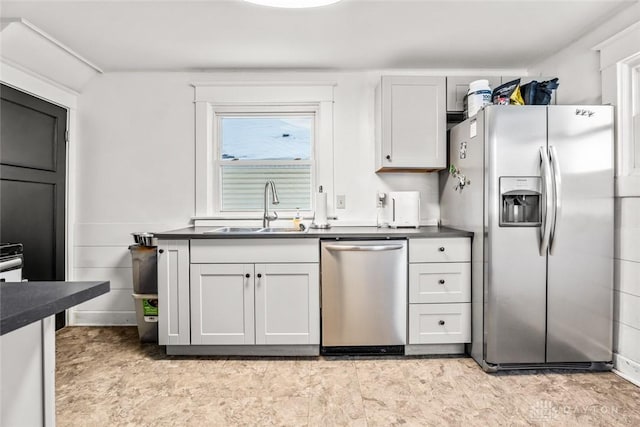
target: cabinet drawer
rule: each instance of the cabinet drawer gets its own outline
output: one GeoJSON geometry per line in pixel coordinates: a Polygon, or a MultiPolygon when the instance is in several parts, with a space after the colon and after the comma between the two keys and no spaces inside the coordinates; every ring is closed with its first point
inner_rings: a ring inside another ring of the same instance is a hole
{"type": "Polygon", "coordinates": [[[420,264],[409,264],[409,303],[461,303],[470,302],[470,263],[420,263],[420,264]]]}
{"type": "Polygon", "coordinates": [[[409,344],[432,344],[465,343],[470,342],[471,330],[471,303],[463,303],[459,304],[409,304],[409,344]]]}
{"type": "Polygon", "coordinates": [[[428,262],[469,262],[471,257],[470,239],[466,238],[453,238],[441,239],[420,238],[409,240],[409,263],[428,262]]]}
{"type": "Polygon", "coordinates": [[[191,240],[191,263],[282,263],[319,262],[319,240],[311,238],[293,238],[275,239],[262,238],[258,239],[209,239],[191,240]]]}

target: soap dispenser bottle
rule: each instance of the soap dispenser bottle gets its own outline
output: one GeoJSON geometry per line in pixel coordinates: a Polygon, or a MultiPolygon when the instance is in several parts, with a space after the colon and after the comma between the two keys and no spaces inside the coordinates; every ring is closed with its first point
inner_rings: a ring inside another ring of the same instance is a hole
{"type": "Polygon", "coordinates": [[[296,212],[295,215],[292,220],[293,222],[293,228],[296,229],[300,229],[300,227],[302,223],[302,219],[299,208],[296,208],[296,212]]]}

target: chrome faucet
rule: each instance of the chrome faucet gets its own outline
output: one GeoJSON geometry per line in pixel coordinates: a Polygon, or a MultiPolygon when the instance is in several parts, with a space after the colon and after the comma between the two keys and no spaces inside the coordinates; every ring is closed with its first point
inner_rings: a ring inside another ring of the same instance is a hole
{"type": "Polygon", "coordinates": [[[263,224],[263,228],[269,227],[269,222],[277,219],[278,217],[277,212],[274,211],[273,214],[269,214],[268,205],[268,197],[269,187],[271,190],[272,200],[272,204],[276,205],[279,204],[279,201],[275,185],[272,180],[268,180],[265,184],[264,193],[264,205],[263,224]]]}

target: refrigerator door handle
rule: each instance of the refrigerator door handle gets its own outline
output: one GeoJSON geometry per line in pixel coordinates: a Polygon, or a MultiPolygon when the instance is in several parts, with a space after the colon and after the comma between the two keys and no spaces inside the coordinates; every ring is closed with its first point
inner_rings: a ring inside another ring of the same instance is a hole
{"type": "Polygon", "coordinates": [[[540,256],[546,256],[549,245],[551,226],[549,217],[553,208],[553,193],[552,178],[550,168],[550,162],[546,147],[542,146],[540,150],[541,169],[544,186],[543,192],[545,201],[544,205],[544,210],[542,218],[542,223],[540,231],[540,248],[539,250],[540,256]]]}
{"type": "Polygon", "coordinates": [[[557,234],[558,222],[561,212],[561,195],[562,187],[560,167],[559,166],[557,152],[554,146],[549,146],[549,153],[551,168],[553,173],[554,195],[553,199],[554,203],[551,226],[550,227],[549,250],[550,255],[553,255],[554,251],[554,244],[557,234]]]}

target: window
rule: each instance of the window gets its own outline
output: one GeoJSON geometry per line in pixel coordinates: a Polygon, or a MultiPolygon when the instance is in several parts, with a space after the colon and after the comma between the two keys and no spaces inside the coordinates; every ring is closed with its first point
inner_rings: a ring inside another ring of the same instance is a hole
{"type": "Polygon", "coordinates": [[[637,197],[640,193],[640,137],[638,136],[640,124],[640,53],[637,42],[640,37],[640,21],[621,31],[593,48],[600,51],[600,65],[602,80],[602,100],[604,104],[609,103],[616,106],[616,196],[621,197],[637,197]]]}
{"type": "Polygon", "coordinates": [[[303,111],[302,112],[220,113],[215,115],[214,124],[217,130],[216,134],[215,172],[219,177],[218,184],[219,204],[221,212],[263,211],[263,203],[264,187],[267,180],[274,180],[280,201],[277,209],[281,211],[300,209],[304,211],[312,211],[311,203],[314,180],[314,159],[315,111],[303,111]]]}
{"type": "Polygon", "coordinates": [[[220,81],[192,83],[195,89],[195,214],[196,224],[207,224],[208,219],[261,219],[265,181],[271,179],[276,185],[280,202],[275,208],[283,218],[291,217],[297,207],[308,217],[313,210],[314,192],[321,185],[332,201],[334,184],[333,169],[333,96],[335,82],[290,82],[220,81]]]}

